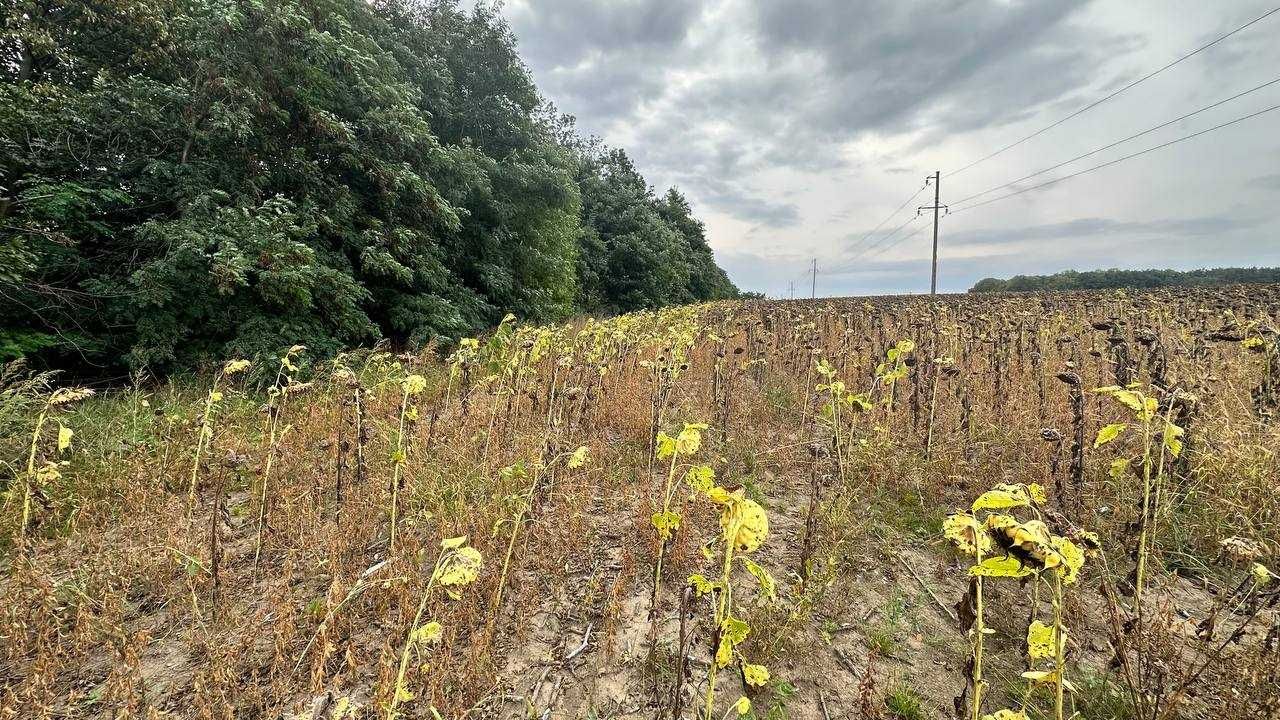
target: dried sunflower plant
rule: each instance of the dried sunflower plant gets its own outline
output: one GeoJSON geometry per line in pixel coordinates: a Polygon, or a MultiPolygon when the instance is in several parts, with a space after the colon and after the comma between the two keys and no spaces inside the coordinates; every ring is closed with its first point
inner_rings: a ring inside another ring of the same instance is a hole
{"type": "Polygon", "coordinates": [[[1077,583],[1088,552],[1099,547],[1096,535],[1073,528],[1064,531],[1077,539],[1080,544],[1066,536],[1052,533],[1040,510],[1047,501],[1043,488],[1036,483],[1024,484],[1000,484],[976,498],[968,512],[951,514],[944,523],[944,535],[960,552],[971,558],[969,590],[961,605],[961,619],[972,646],[966,686],[956,701],[956,711],[974,720],[1013,720],[1027,717],[1030,692],[1025,695],[1022,709],[1002,709],[991,715],[982,714],[983,699],[989,686],[983,675],[986,638],[995,632],[985,625],[984,582],[991,578],[1029,579],[1032,583],[1031,616],[1039,614],[1041,583],[1048,587],[1051,615],[1049,624],[1036,617],[1027,624],[1026,655],[1031,666],[1022,676],[1030,682],[1051,685],[1054,694],[1053,717],[1062,720],[1067,716],[1064,692],[1072,688],[1066,677],[1067,628],[1064,622],[1065,589],[1077,583]],[[1029,517],[1020,521],[1018,513],[1029,517]]]}

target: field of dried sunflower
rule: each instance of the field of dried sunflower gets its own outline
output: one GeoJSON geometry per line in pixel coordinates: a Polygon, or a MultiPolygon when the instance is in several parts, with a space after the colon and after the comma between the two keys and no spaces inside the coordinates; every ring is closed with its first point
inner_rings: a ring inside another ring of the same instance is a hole
{"type": "Polygon", "coordinates": [[[254,362],[233,358],[211,375],[92,393],[10,366],[0,379],[0,718],[902,718],[1256,718],[1280,715],[1280,416],[1280,286],[1167,292],[723,302],[544,328],[506,322],[486,336],[412,357],[368,350],[313,364],[304,347],[254,362]]]}

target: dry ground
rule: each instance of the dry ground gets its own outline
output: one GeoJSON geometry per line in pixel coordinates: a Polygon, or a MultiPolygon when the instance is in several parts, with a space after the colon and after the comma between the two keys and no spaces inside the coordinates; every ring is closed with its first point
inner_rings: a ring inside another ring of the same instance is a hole
{"type": "MultiPolygon", "coordinates": [[[[769,537],[752,556],[778,580],[777,599],[764,598],[747,572],[735,574],[735,605],[753,629],[742,653],[772,672],[766,688],[745,686],[735,665],[720,671],[716,717],[745,694],[758,718],[952,717],[971,649],[955,607],[967,591],[966,560],[942,541],[941,520],[997,482],[1039,482],[1050,490],[1050,504],[1100,535],[1117,577],[1126,572],[1140,485],[1109,475],[1109,464],[1132,446],[1091,447],[1098,428],[1123,416],[1100,398],[1086,397],[1081,475],[1071,476],[1071,399],[1057,372],[1078,372],[1086,389],[1126,380],[1197,394],[1184,463],[1172,468],[1156,530],[1159,562],[1149,595],[1179,648],[1168,672],[1199,657],[1193,634],[1242,569],[1222,564],[1217,543],[1231,535],[1256,539],[1277,565],[1277,432],[1268,403],[1280,294],[1275,287],[1180,293],[720,304],[544,330],[503,331],[452,367],[434,356],[352,355],[344,360],[358,381],[319,365],[302,370],[275,415],[285,432],[273,447],[261,387],[228,378],[190,504],[188,488],[208,381],[143,385],[55,410],[76,436],[70,453],[60,457],[49,434],[38,443],[40,459],[68,459],[60,478],[41,486],[29,539],[19,539],[14,491],[24,480],[18,464],[4,509],[6,546],[0,584],[0,717],[384,718],[401,653],[442,538],[467,535],[486,560],[480,579],[451,598],[433,594],[426,611],[445,626],[440,643],[410,654],[408,718],[661,718],[678,684],[682,717],[699,712],[714,642],[709,599],[683,601],[686,576],[714,573],[719,508],[679,487],[683,523],[670,548],[658,607],[650,607],[658,539],[649,517],[661,506],[664,460],[650,468],[651,433],[706,421],[703,447],[685,462],[710,464],[721,486],[739,487],[768,512],[769,537]],[[817,358],[828,359],[852,390],[866,392],[873,408],[844,422],[842,464],[833,459],[830,427],[818,421],[817,358]],[[874,378],[886,349],[906,337],[917,343],[906,377],[889,388],[874,378]],[[401,409],[407,411],[395,550],[389,548],[391,487],[401,409]],[[400,383],[411,372],[426,377],[428,389],[406,400],[400,383]],[[589,461],[571,470],[565,457],[583,445],[589,461]],[[932,357],[953,357],[956,373],[938,373],[932,357]],[[809,578],[799,575],[808,546],[809,578]]],[[[1197,681],[1174,717],[1256,717],[1278,710],[1275,608],[1263,610],[1197,681]]],[[[1100,583],[1108,577],[1094,559],[1068,597],[1069,665],[1082,718],[1127,717],[1100,583]]],[[[1011,581],[988,590],[988,713],[1021,699],[1028,588],[1011,581]]],[[[1221,616],[1225,628],[1249,614],[1243,605],[1221,616]]],[[[10,443],[21,460],[30,430],[10,443]]]]}

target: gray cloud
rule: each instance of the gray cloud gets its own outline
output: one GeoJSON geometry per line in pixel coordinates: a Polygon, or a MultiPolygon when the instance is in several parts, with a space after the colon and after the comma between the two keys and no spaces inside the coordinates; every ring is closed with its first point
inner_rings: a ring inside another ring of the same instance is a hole
{"type": "Polygon", "coordinates": [[[950,131],[1013,121],[1039,103],[1054,100],[1088,82],[1099,58],[1124,50],[1129,41],[1093,30],[1087,31],[1068,20],[1084,1],[1015,4],[987,2],[915,5],[891,0],[812,0],[784,3],[756,0],[756,23],[762,48],[773,58],[811,58],[818,82],[828,90],[816,98],[807,119],[828,132],[844,135],[900,123],[916,125],[923,121],[922,112],[945,108],[950,131]]]}
{"type": "Polygon", "coordinates": [[[1258,177],[1253,180],[1252,184],[1263,189],[1280,190],[1280,173],[1275,173],[1258,177]]]}
{"type": "Polygon", "coordinates": [[[659,95],[665,85],[664,75],[674,57],[683,54],[689,30],[697,21],[705,4],[692,0],[613,0],[607,3],[590,0],[533,0],[528,4],[513,4],[505,13],[518,37],[522,55],[534,70],[541,89],[564,110],[579,116],[591,131],[603,132],[610,121],[626,117],[646,100],[659,95]]]}
{"type": "MultiPolygon", "coordinates": [[[[586,0],[539,0],[508,13],[525,53],[545,91],[589,130],[605,132],[619,120],[630,120],[640,142],[630,150],[643,170],[684,186],[695,200],[714,205],[748,223],[760,218],[759,202],[741,202],[707,183],[709,177],[734,177],[768,167],[820,172],[842,167],[838,144],[872,131],[925,129],[924,144],[938,134],[1016,121],[1040,103],[1058,100],[1087,84],[1098,59],[1124,50],[1131,41],[1077,27],[1068,21],[1082,1],[1010,5],[1000,2],[910,6],[895,0],[809,0],[781,3],[758,0],[728,9],[717,21],[726,35],[736,29],[744,39],[739,48],[692,32],[710,10],[706,3],[654,0],[597,3],[586,0]],[[662,114],[646,117],[641,109],[655,102],[665,106],[662,114]],[[693,82],[677,83],[677,74],[704,70],[693,82]]],[[[770,210],[768,217],[787,219],[770,210]]]]}
{"type": "MultiPolygon", "coordinates": [[[[730,275],[747,289],[786,290],[781,273],[793,259],[801,271],[808,256],[849,258],[846,249],[910,193],[927,171],[954,168],[1071,112],[1267,10],[1266,0],[1143,10],[1121,0],[951,0],[945,3],[899,0],[509,0],[504,9],[541,90],[585,129],[625,148],[654,185],[679,185],[707,221],[709,237],[730,275]]],[[[1145,267],[1143,249],[1157,240],[1188,264],[1229,246],[1241,258],[1276,256],[1262,238],[1275,238],[1280,223],[1262,215],[1250,220],[1232,193],[1247,181],[1251,198],[1280,191],[1280,175],[1272,171],[1280,139],[1261,135],[1256,124],[1227,132],[1107,172],[976,211],[985,228],[944,229],[945,249],[984,255],[948,259],[956,274],[1054,271],[1070,265],[1069,247],[1115,249],[1112,263],[1145,267]],[[1042,242],[1045,250],[1028,250],[1031,240],[1042,242]]],[[[988,164],[960,182],[944,181],[944,189],[971,194],[1273,77],[1280,49],[1273,41],[1277,15],[1089,114],[988,164]]],[[[878,257],[837,290],[884,291],[913,285],[920,261],[895,259],[914,245],[907,242],[878,257]]],[[[1196,125],[1169,129],[1180,134],[1232,117],[1233,107],[1196,125]]]]}
{"type": "Polygon", "coordinates": [[[743,188],[737,184],[717,179],[707,179],[699,183],[700,190],[699,197],[707,205],[743,220],[773,228],[790,227],[800,222],[800,210],[794,203],[773,201],[743,188]]]}
{"type": "Polygon", "coordinates": [[[1126,236],[1132,238],[1143,238],[1151,236],[1180,239],[1214,237],[1239,230],[1258,227],[1260,220],[1224,215],[1213,215],[1178,219],[1166,219],[1141,222],[1092,217],[1076,219],[1064,222],[1028,227],[971,230],[947,234],[947,244],[951,247],[974,245],[998,245],[1019,242],[1091,238],[1103,236],[1126,236]]]}

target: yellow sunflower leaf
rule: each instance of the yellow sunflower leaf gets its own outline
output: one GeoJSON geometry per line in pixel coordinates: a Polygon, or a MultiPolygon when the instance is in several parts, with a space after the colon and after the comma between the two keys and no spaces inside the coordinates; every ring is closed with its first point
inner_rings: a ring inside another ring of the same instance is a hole
{"type": "Polygon", "coordinates": [[[743,716],[750,712],[751,708],[751,702],[747,697],[743,696],[738,699],[734,705],[733,708],[739,716],[743,716]]]}
{"type": "Polygon", "coordinates": [[[1029,625],[1027,633],[1027,655],[1033,660],[1040,660],[1056,658],[1059,644],[1065,642],[1065,633],[1055,642],[1057,635],[1055,628],[1036,619],[1029,625]]]}
{"type": "MultiPolygon", "coordinates": [[[[1085,559],[1084,551],[1068,538],[1053,536],[1050,543],[1052,548],[1062,561],[1055,564],[1062,577],[1062,583],[1070,585],[1077,581],[1085,559]]],[[[1045,565],[1051,566],[1050,562],[1045,565]]]]}
{"type": "Polygon", "coordinates": [[[223,371],[223,375],[232,375],[245,371],[250,365],[250,361],[241,359],[228,361],[224,366],[223,371]]]}
{"type": "Polygon", "coordinates": [[[729,640],[731,644],[736,646],[744,641],[750,632],[750,627],[746,622],[736,618],[730,617],[724,620],[721,624],[721,637],[729,640]]]}
{"type": "Polygon", "coordinates": [[[410,635],[409,642],[416,644],[431,644],[439,641],[442,636],[443,629],[440,623],[435,621],[431,621],[413,630],[410,635]]]}
{"type": "Polygon", "coordinates": [[[1114,423],[1103,426],[1099,431],[1092,446],[1096,449],[1116,439],[1129,426],[1125,423],[1114,423]]]}
{"type": "Polygon", "coordinates": [[[974,502],[971,509],[975,512],[981,510],[1000,510],[1028,506],[1030,502],[1030,496],[1025,487],[1020,485],[1002,485],[997,486],[981,495],[974,502]]]}
{"type": "Polygon", "coordinates": [[[1144,405],[1142,400],[1137,393],[1129,390],[1120,389],[1112,393],[1112,396],[1127,407],[1136,412],[1142,412],[1144,405]]]}
{"type": "Polygon", "coordinates": [[[1263,563],[1254,562],[1251,568],[1251,575],[1258,586],[1267,585],[1278,577],[1269,570],[1263,563]]]}
{"type": "Polygon", "coordinates": [[[762,665],[744,663],[742,667],[744,679],[748,685],[756,687],[761,687],[767,684],[770,678],[770,674],[767,668],[762,665]]]}
{"type": "Polygon", "coordinates": [[[65,426],[60,425],[57,443],[57,447],[59,452],[65,451],[70,447],[74,433],[72,429],[65,426]]]}
{"type": "Polygon", "coordinates": [[[1038,483],[1031,483],[1026,486],[1029,495],[1034,502],[1041,505],[1048,504],[1047,495],[1043,487],[1038,483]]]}
{"type": "Polygon", "coordinates": [[[719,642],[714,658],[714,662],[717,669],[726,667],[732,662],[733,652],[733,646],[727,637],[722,636],[719,642]]]}
{"type": "Polygon", "coordinates": [[[986,558],[981,564],[970,567],[970,574],[974,576],[1021,578],[1029,575],[1033,572],[1015,558],[1011,556],[986,558]]]}
{"type": "Polygon", "coordinates": [[[1021,677],[1035,682],[1044,683],[1055,683],[1057,676],[1056,670],[1054,671],[1027,671],[1022,673],[1021,677]]]}
{"type": "Polygon", "coordinates": [[[465,535],[451,538],[446,538],[441,541],[441,546],[442,550],[450,550],[457,549],[466,544],[468,540],[468,536],[465,535]]]}
{"type": "Polygon", "coordinates": [[[776,591],[776,583],[774,579],[767,570],[750,559],[746,557],[740,557],[746,569],[758,580],[761,589],[765,596],[771,599],[775,597],[776,591]]]}
{"type": "Polygon", "coordinates": [[[669,458],[677,452],[677,448],[676,439],[660,431],[656,437],[656,454],[658,458],[663,459],[669,458]]]}
{"type": "Polygon", "coordinates": [[[971,515],[967,513],[955,513],[947,517],[943,524],[944,537],[952,542],[962,552],[972,555],[979,550],[985,554],[991,550],[992,544],[990,536],[978,521],[971,515]]]}
{"type": "Polygon", "coordinates": [[[1129,458],[1118,458],[1110,463],[1109,474],[1112,479],[1118,481],[1123,479],[1130,466],[1130,462],[1129,458]]]}
{"type": "Polygon", "coordinates": [[[714,485],[715,475],[714,469],[709,466],[703,465],[699,465],[690,468],[685,475],[685,481],[692,490],[696,492],[705,493],[709,492],[714,485]]]}
{"type": "Polygon", "coordinates": [[[436,573],[436,579],[443,586],[457,586],[468,585],[476,580],[483,565],[483,557],[479,551],[471,547],[462,547],[453,552],[439,567],[436,573]]]}
{"type": "Polygon", "coordinates": [[[675,531],[679,528],[681,520],[680,514],[673,511],[661,511],[654,513],[651,517],[651,523],[657,530],[661,539],[664,540],[670,539],[675,531]]]}
{"type": "Polygon", "coordinates": [[[427,386],[427,381],[423,376],[416,374],[411,374],[402,382],[403,391],[411,397],[419,394],[425,390],[427,386]]]}
{"type": "Polygon", "coordinates": [[[712,591],[718,587],[720,583],[710,581],[701,574],[693,574],[687,580],[688,584],[693,587],[697,596],[701,596],[712,591]]]}
{"type": "Polygon", "coordinates": [[[700,448],[702,436],[701,431],[706,429],[708,426],[702,423],[686,423],[681,431],[675,440],[676,450],[680,455],[689,456],[697,453],[700,448]]]}

